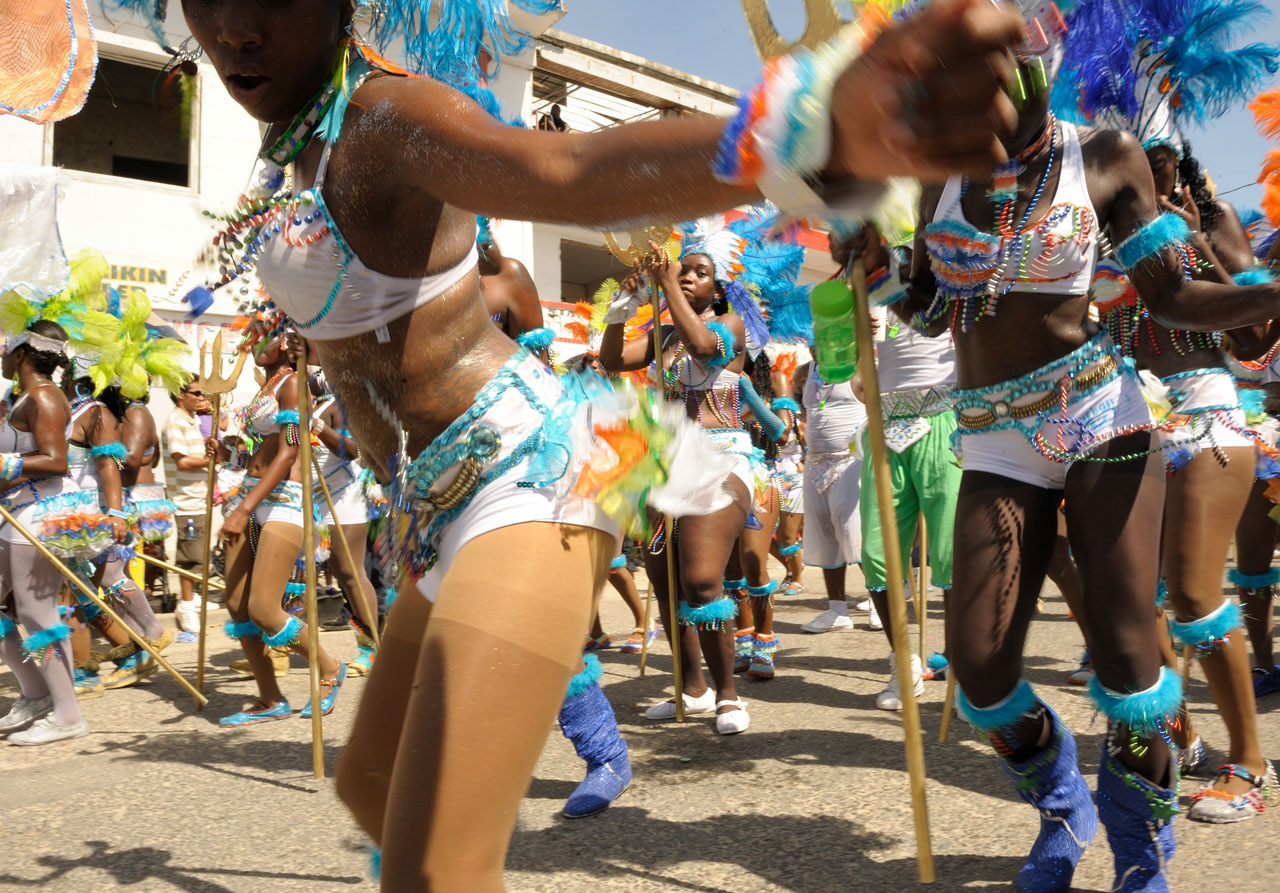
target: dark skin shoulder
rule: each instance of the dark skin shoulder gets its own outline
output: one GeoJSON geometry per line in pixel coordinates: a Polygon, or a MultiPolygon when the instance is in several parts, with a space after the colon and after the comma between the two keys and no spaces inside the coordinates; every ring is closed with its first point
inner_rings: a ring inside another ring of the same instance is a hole
{"type": "Polygon", "coordinates": [[[66,428],[71,416],[70,405],[62,391],[50,382],[42,382],[31,389],[10,419],[14,430],[33,433],[36,443],[36,451],[23,455],[23,475],[14,481],[0,482],[0,492],[6,491],[28,481],[65,475],[68,469],[66,428]]]}
{"type": "Polygon", "coordinates": [[[490,316],[499,316],[498,327],[509,337],[514,338],[521,334],[543,326],[543,312],[535,284],[525,265],[517,259],[503,256],[497,260],[495,271],[491,274],[483,272],[480,278],[481,291],[490,316]]]}
{"type": "Polygon", "coordinates": [[[131,406],[126,413],[121,435],[121,440],[127,452],[121,472],[122,484],[127,487],[137,483],[152,483],[155,477],[148,472],[160,462],[159,439],[154,419],[146,406],[131,406]],[[149,458],[145,455],[149,448],[153,451],[149,458]]]}

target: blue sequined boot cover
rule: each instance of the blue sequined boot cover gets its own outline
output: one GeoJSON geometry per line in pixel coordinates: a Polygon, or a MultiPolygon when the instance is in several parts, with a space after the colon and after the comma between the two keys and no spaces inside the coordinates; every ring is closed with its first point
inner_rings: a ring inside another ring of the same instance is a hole
{"type": "MultiPolygon", "coordinates": [[[[1176,851],[1172,819],[1178,810],[1177,783],[1170,789],[1158,787],[1130,770],[1113,755],[1110,738],[1103,745],[1098,779],[1097,808],[1112,850],[1116,875],[1113,891],[1117,893],[1167,893],[1170,889],[1164,870],[1176,851]]],[[[1170,771],[1176,773],[1176,760],[1170,771]]]]}
{"type": "Polygon", "coordinates": [[[1023,763],[1014,763],[1002,755],[1001,765],[1014,782],[1019,797],[1037,809],[1041,818],[1040,831],[1015,882],[1016,888],[1025,893],[1055,893],[1070,890],[1075,868],[1097,831],[1098,818],[1089,787],[1078,767],[1076,741],[1054,711],[1037,698],[1024,679],[1005,700],[989,708],[974,708],[966,699],[962,700],[962,714],[981,731],[988,733],[1013,725],[1022,716],[1043,710],[1052,726],[1048,742],[1041,752],[1023,763]],[[982,728],[993,721],[1000,721],[996,728],[982,728]]]}
{"type": "Polygon", "coordinates": [[[599,684],[602,671],[595,655],[584,655],[584,670],[572,677],[566,698],[559,714],[559,722],[562,732],[573,744],[578,755],[587,762],[587,775],[567,800],[563,813],[567,818],[580,818],[599,812],[608,807],[628,786],[632,778],[627,745],[620,735],[613,710],[599,684]]]}

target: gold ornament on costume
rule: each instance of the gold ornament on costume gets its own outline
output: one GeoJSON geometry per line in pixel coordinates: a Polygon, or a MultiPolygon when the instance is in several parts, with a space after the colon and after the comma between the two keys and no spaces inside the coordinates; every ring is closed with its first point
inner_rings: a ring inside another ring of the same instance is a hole
{"type": "Polygon", "coordinates": [[[802,46],[812,50],[832,38],[845,23],[838,14],[834,0],[803,0],[806,18],[805,30],[797,41],[788,41],[779,33],[770,13],[767,0],[742,0],[745,15],[758,55],[765,60],[790,53],[802,46]]]}

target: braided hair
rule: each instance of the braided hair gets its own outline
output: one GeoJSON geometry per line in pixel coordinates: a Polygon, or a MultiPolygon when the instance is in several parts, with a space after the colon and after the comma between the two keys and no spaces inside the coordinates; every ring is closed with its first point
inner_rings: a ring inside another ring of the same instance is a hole
{"type": "MultiPolygon", "coordinates": [[[[757,393],[766,405],[770,404],[775,396],[772,383],[772,365],[766,354],[760,353],[756,358],[747,357],[744,370],[748,374],[757,393]]],[[[754,447],[763,450],[766,458],[770,460],[777,458],[780,451],[778,444],[767,435],[759,422],[753,420],[746,425],[754,447]]]]}
{"type": "Polygon", "coordinates": [[[1222,214],[1208,185],[1202,166],[1192,154],[1190,144],[1184,142],[1181,154],[1178,160],[1178,177],[1184,188],[1188,189],[1199,211],[1202,230],[1207,233],[1214,231],[1222,214]]]}

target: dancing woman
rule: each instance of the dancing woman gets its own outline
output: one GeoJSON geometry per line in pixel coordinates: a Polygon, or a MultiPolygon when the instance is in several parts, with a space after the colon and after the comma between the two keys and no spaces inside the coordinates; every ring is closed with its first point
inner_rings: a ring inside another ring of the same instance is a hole
{"type": "MultiPolygon", "coordinates": [[[[722,485],[732,496],[731,504],[713,513],[673,519],[672,531],[665,531],[658,515],[649,519],[655,532],[645,551],[646,569],[672,649],[682,662],[684,711],[688,715],[716,713],[716,730],[722,734],[742,733],[750,725],[745,703],[738,698],[734,677],[734,599],[722,582],[729,559],[749,514],[754,491],[753,448],[739,413],[739,383],[744,361],[746,330],[742,318],[729,312],[723,288],[740,268],[744,243],[736,234],[722,228],[711,246],[706,238],[686,245],[678,265],[665,251],[646,274],[665,297],[673,323],[662,336],[666,399],[682,405],[687,416],[705,429],[713,447],[733,457],[733,472],[722,485]],[[668,586],[675,586],[680,596],[679,617],[670,617],[668,586]],[[673,548],[678,580],[668,580],[666,548],[673,548]],[[700,668],[704,656],[713,680],[709,688],[700,668]],[[711,251],[720,254],[720,263],[713,262],[711,251]]],[[[624,341],[624,325],[639,304],[634,279],[629,279],[608,312],[599,358],[605,369],[615,373],[647,368],[654,362],[654,344],[650,337],[624,341]]],[[[674,700],[653,706],[645,713],[649,719],[673,719],[676,713],[674,700]]]]}
{"type": "MultiPolygon", "coordinates": [[[[1280,475],[1280,453],[1249,429],[1217,328],[1236,328],[1232,339],[1240,344],[1254,334],[1225,320],[1188,328],[1163,317],[1142,295],[1129,291],[1101,306],[1103,321],[1121,351],[1160,378],[1168,388],[1174,416],[1181,422],[1161,438],[1169,446],[1162,557],[1174,639],[1195,649],[1230,738],[1228,763],[1218,769],[1214,783],[1192,796],[1191,820],[1234,823],[1254,816],[1280,796],[1273,768],[1262,756],[1258,739],[1255,701],[1240,606],[1223,598],[1220,584],[1231,536],[1243,517],[1257,469],[1266,477],[1280,475]]],[[[1224,9],[1212,0],[1197,0],[1154,44],[1145,38],[1135,46],[1131,59],[1106,70],[1114,83],[1130,83],[1138,100],[1136,112],[1125,116],[1115,107],[1082,103],[1078,109],[1087,116],[1130,131],[1139,142],[1152,173],[1157,201],[1170,223],[1203,235],[1217,269],[1205,268],[1196,275],[1244,284],[1273,282],[1274,277],[1256,268],[1246,234],[1233,210],[1222,207],[1209,196],[1202,171],[1181,138],[1178,123],[1196,119],[1200,106],[1189,98],[1205,88],[1237,89],[1236,74],[1229,84],[1214,84],[1212,71],[1227,55],[1243,67],[1259,62],[1257,78],[1277,69],[1280,51],[1256,46],[1233,50],[1206,36],[1200,21],[1219,22],[1224,9]]],[[[1066,42],[1071,58],[1086,55],[1085,34],[1098,33],[1086,27],[1066,42]]],[[[1202,759],[1199,742],[1188,734],[1174,739],[1189,746],[1184,768],[1202,759]]],[[[1098,76],[1092,58],[1073,72],[1084,83],[1098,76]]],[[[1089,3],[1078,11],[1078,20],[1111,11],[1089,3]]],[[[1177,665],[1171,648],[1165,660],[1177,665]]],[[[1249,12],[1235,23],[1247,25],[1249,12]]]]}
{"type": "MultiPolygon", "coordinates": [[[[386,888],[497,890],[518,804],[580,656],[595,592],[616,549],[613,531],[581,498],[563,495],[533,463],[564,454],[538,433],[564,388],[494,328],[481,300],[474,265],[474,214],[607,226],[634,219],[681,219],[759,199],[754,165],[725,184],[710,173],[726,122],[706,119],[653,121],[594,134],[551,133],[505,128],[446,82],[475,92],[484,14],[503,22],[494,3],[449,3],[435,32],[423,4],[377,0],[379,36],[404,41],[412,65],[442,79],[400,77],[352,43],[352,2],[311,0],[265,5],[256,0],[186,1],[187,24],[237,102],[270,126],[250,206],[227,223],[237,240],[220,244],[230,276],[248,263],[311,343],[349,413],[362,453],[385,475],[388,458],[400,454],[391,508],[413,496],[417,534],[396,551],[403,567],[419,574],[418,597],[399,597],[339,771],[338,792],[378,846],[386,888]],[[322,119],[327,142],[313,138],[322,119]]],[[[1021,31],[1017,17],[978,0],[943,0],[906,25],[889,31],[851,65],[847,45],[814,69],[823,94],[796,97],[819,113],[804,126],[823,139],[773,172],[794,187],[786,171],[868,177],[982,167],[1004,156],[993,135],[1008,124],[1011,109],[997,81],[1009,71],[1004,49],[1021,31]],[[920,111],[905,134],[894,111],[906,81],[920,111]],[[947,102],[930,100],[946,84],[947,102]]],[[[129,0],[133,9],[154,13],[155,3],[129,0]]],[[[729,135],[746,139],[756,128],[739,125],[729,135]]]]}
{"type": "MultiPolygon", "coordinates": [[[[302,549],[318,547],[303,541],[302,489],[297,470],[300,419],[297,408],[302,394],[287,351],[283,316],[277,312],[261,311],[250,318],[245,345],[267,377],[255,398],[240,413],[243,431],[255,443],[242,480],[223,505],[224,521],[219,535],[226,551],[226,605],[232,619],[225,625],[228,636],[239,639],[259,689],[259,697],[248,709],[219,719],[224,728],[288,718],[293,711],[278,685],[268,647],[287,647],[310,660],[304,624],[283,607],[287,603],[292,608],[299,604],[306,587],[293,579],[302,549]]],[[[347,675],[347,667],[322,649],[315,657],[319,667],[323,716],[331,712],[347,675]]],[[[310,718],[313,704],[308,702],[301,715],[310,718]]]]}
{"type": "Polygon", "coordinates": [[[319,504],[328,528],[340,526],[351,555],[352,566],[348,565],[347,552],[336,545],[337,532],[331,533],[331,547],[328,563],[351,607],[359,654],[348,666],[349,675],[366,676],[376,658],[371,631],[380,623],[377,595],[365,569],[365,558],[370,516],[360,481],[359,448],[347,427],[347,414],[341,402],[329,392],[321,374],[311,384],[318,402],[313,411],[312,431],[320,443],[315,449],[317,461],[334,503],[331,513],[321,494],[319,504]]]}
{"type": "MultiPolygon", "coordinates": [[[[60,572],[9,524],[0,528],[0,594],[5,606],[0,615],[0,655],[17,679],[21,694],[0,721],[0,730],[11,744],[37,745],[86,735],[90,730],[77,705],[70,647],[64,644],[71,631],[59,616],[58,596],[63,582],[60,572]]],[[[38,319],[25,329],[8,334],[0,374],[16,381],[20,396],[8,398],[0,431],[0,497],[15,519],[33,533],[39,530],[35,520],[43,502],[75,490],[67,476],[67,440],[71,413],[65,396],[52,380],[53,372],[68,365],[66,332],[54,322],[38,319]]]]}
{"type": "MultiPolygon", "coordinates": [[[[962,474],[956,512],[953,586],[948,605],[947,636],[964,716],[990,739],[1022,797],[1041,811],[1041,831],[1017,882],[1025,890],[1064,890],[1100,819],[1107,826],[1119,890],[1166,890],[1165,869],[1174,847],[1172,820],[1177,804],[1177,773],[1167,743],[1166,725],[1182,700],[1178,674],[1162,667],[1151,615],[1158,574],[1159,521],[1164,503],[1164,463],[1153,442],[1153,420],[1137,378],[1108,338],[1088,320],[1089,288],[1101,232],[1108,229],[1121,261],[1150,312],[1168,325],[1202,328],[1253,324],[1280,311],[1280,290],[1271,285],[1242,288],[1188,279],[1182,260],[1197,251],[1182,217],[1160,216],[1145,156],[1133,135],[1115,130],[1082,131],[1049,115],[1048,87],[1061,46],[1055,37],[1042,55],[1027,49],[1019,73],[1031,87],[1014,136],[1005,141],[1014,161],[985,178],[955,178],[922,194],[909,301],[900,309],[934,332],[952,326],[959,388],[954,393],[962,474]],[[1088,690],[1110,723],[1099,772],[1097,813],[1077,764],[1074,738],[1021,676],[1022,648],[1056,535],[1058,509],[1065,495],[1069,539],[1084,583],[1084,628],[1096,673],[1088,690]]],[[[905,300],[890,284],[883,304],[905,300]]]]}

